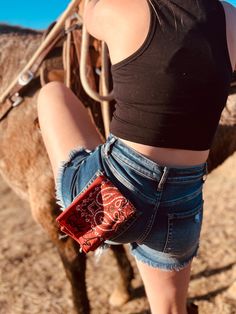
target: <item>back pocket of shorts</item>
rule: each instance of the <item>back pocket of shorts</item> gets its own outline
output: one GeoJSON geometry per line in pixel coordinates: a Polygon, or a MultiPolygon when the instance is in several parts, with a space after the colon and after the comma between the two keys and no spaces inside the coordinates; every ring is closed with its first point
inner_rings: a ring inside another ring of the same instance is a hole
{"type": "Polygon", "coordinates": [[[185,211],[181,211],[170,213],[168,215],[168,231],[166,243],[164,250],[165,253],[169,253],[173,255],[180,256],[188,255],[192,253],[196,250],[198,246],[201,229],[203,214],[203,200],[202,203],[193,209],[185,211]]]}

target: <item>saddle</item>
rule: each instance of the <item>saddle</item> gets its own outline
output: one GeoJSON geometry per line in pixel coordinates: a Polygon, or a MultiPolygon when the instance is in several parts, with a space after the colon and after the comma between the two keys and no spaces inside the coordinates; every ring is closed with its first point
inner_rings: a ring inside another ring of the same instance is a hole
{"type": "MultiPolygon", "coordinates": [[[[24,102],[24,97],[35,92],[44,85],[52,81],[59,81],[65,83],[75,94],[88,109],[101,134],[105,137],[104,120],[100,104],[91,97],[90,98],[82,85],[80,74],[81,53],[82,31],[82,19],[78,13],[78,7],[76,7],[69,17],[65,20],[63,29],[61,29],[41,52],[35,61],[24,74],[20,74],[17,81],[11,87],[0,100],[1,105],[0,116],[0,121],[6,118],[12,109],[24,102]]],[[[88,53],[86,57],[85,73],[88,85],[95,91],[99,91],[100,86],[101,60],[101,43],[90,36],[89,43],[88,53]]],[[[42,37],[42,45],[47,37],[54,28],[57,23],[53,22],[44,33],[42,37]]],[[[110,73],[108,73],[110,83],[111,81],[110,73]]],[[[39,125],[36,119],[35,124],[39,125]]],[[[109,109],[112,110],[112,105],[109,109]]]]}

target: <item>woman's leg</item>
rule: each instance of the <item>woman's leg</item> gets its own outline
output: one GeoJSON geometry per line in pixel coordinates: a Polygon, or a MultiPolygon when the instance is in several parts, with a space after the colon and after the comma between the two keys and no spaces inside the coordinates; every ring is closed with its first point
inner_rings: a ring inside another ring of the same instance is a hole
{"type": "Polygon", "coordinates": [[[54,176],[56,176],[59,165],[61,161],[66,160],[71,149],[81,146],[88,149],[93,149],[98,145],[102,143],[101,137],[88,113],[88,111],[74,94],[64,84],[57,82],[51,82],[43,87],[39,92],[38,101],[38,113],[40,126],[45,145],[52,165],[54,176]]]}
{"type": "Polygon", "coordinates": [[[137,265],[144,283],[145,288],[152,314],[187,314],[186,306],[188,285],[190,277],[191,263],[186,267],[179,271],[166,271],[151,267],[143,263],[136,260],[137,265]]]}

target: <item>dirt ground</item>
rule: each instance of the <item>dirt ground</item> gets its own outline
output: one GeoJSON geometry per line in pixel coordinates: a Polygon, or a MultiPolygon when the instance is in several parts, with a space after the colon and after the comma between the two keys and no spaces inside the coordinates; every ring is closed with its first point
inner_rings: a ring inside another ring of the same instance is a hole
{"type": "MultiPolygon", "coordinates": [[[[42,230],[32,219],[29,206],[18,198],[0,178],[0,181],[0,278],[0,314],[67,314],[71,313],[72,304],[69,284],[66,280],[65,275],[56,250],[42,230]]],[[[236,166],[236,154],[231,157],[221,166],[208,176],[205,186],[205,214],[201,240],[201,246],[198,258],[194,260],[189,293],[189,298],[199,305],[200,314],[236,314],[236,166]]],[[[148,306],[141,280],[135,268],[135,278],[132,283],[133,288],[132,299],[126,304],[119,308],[112,308],[108,302],[110,293],[115,287],[118,274],[116,264],[110,251],[107,255],[103,256],[98,264],[95,263],[93,255],[89,256],[88,264],[87,279],[88,290],[93,314],[116,314],[120,313],[127,314],[149,314],[148,306]]],[[[134,259],[130,257],[132,264],[134,259]]]]}

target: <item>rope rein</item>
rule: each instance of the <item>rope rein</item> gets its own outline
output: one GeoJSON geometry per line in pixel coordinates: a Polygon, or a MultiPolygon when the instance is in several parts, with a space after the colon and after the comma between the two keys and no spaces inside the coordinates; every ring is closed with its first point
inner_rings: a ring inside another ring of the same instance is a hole
{"type": "MultiPolygon", "coordinates": [[[[63,57],[63,62],[66,75],[65,83],[70,89],[71,69],[70,55],[71,33],[76,28],[82,29],[81,51],[80,66],[80,78],[82,86],[86,93],[93,99],[101,103],[105,132],[107,135],[109,131],[109,103],[113,98],[113,92],[109,93],[107,85],[109,70],[107,65],[109,59],[107,49],[104,42],[102,45],[102,67],[100,75],[100,86],[102,86],[99,93],[92,89],[88,81],[86,73],[86,65],[87,55],[89,51],[89,36],[83,23],[82,18],[76,11],[77,6],[81,0],[73,0],[61,16],[27,64],[17,77],[16,77],[5,91],[0,97],[0,104],[7,100],[8,107],[0,118],[0,123],[9,114],[11,110],[23,102],[25,98],[21,94],[22,89],[29,84],[36,78],[36,74],[39,70],[43,62],[48,54],[59,41],[66,36],[66,38],[63,49],[64,50],[63,57]],[[77,20],[76,24],[72,24],[73,19],[77,20]]],[[[89,2],[86,0],[85,5],[89,2]]]]}

